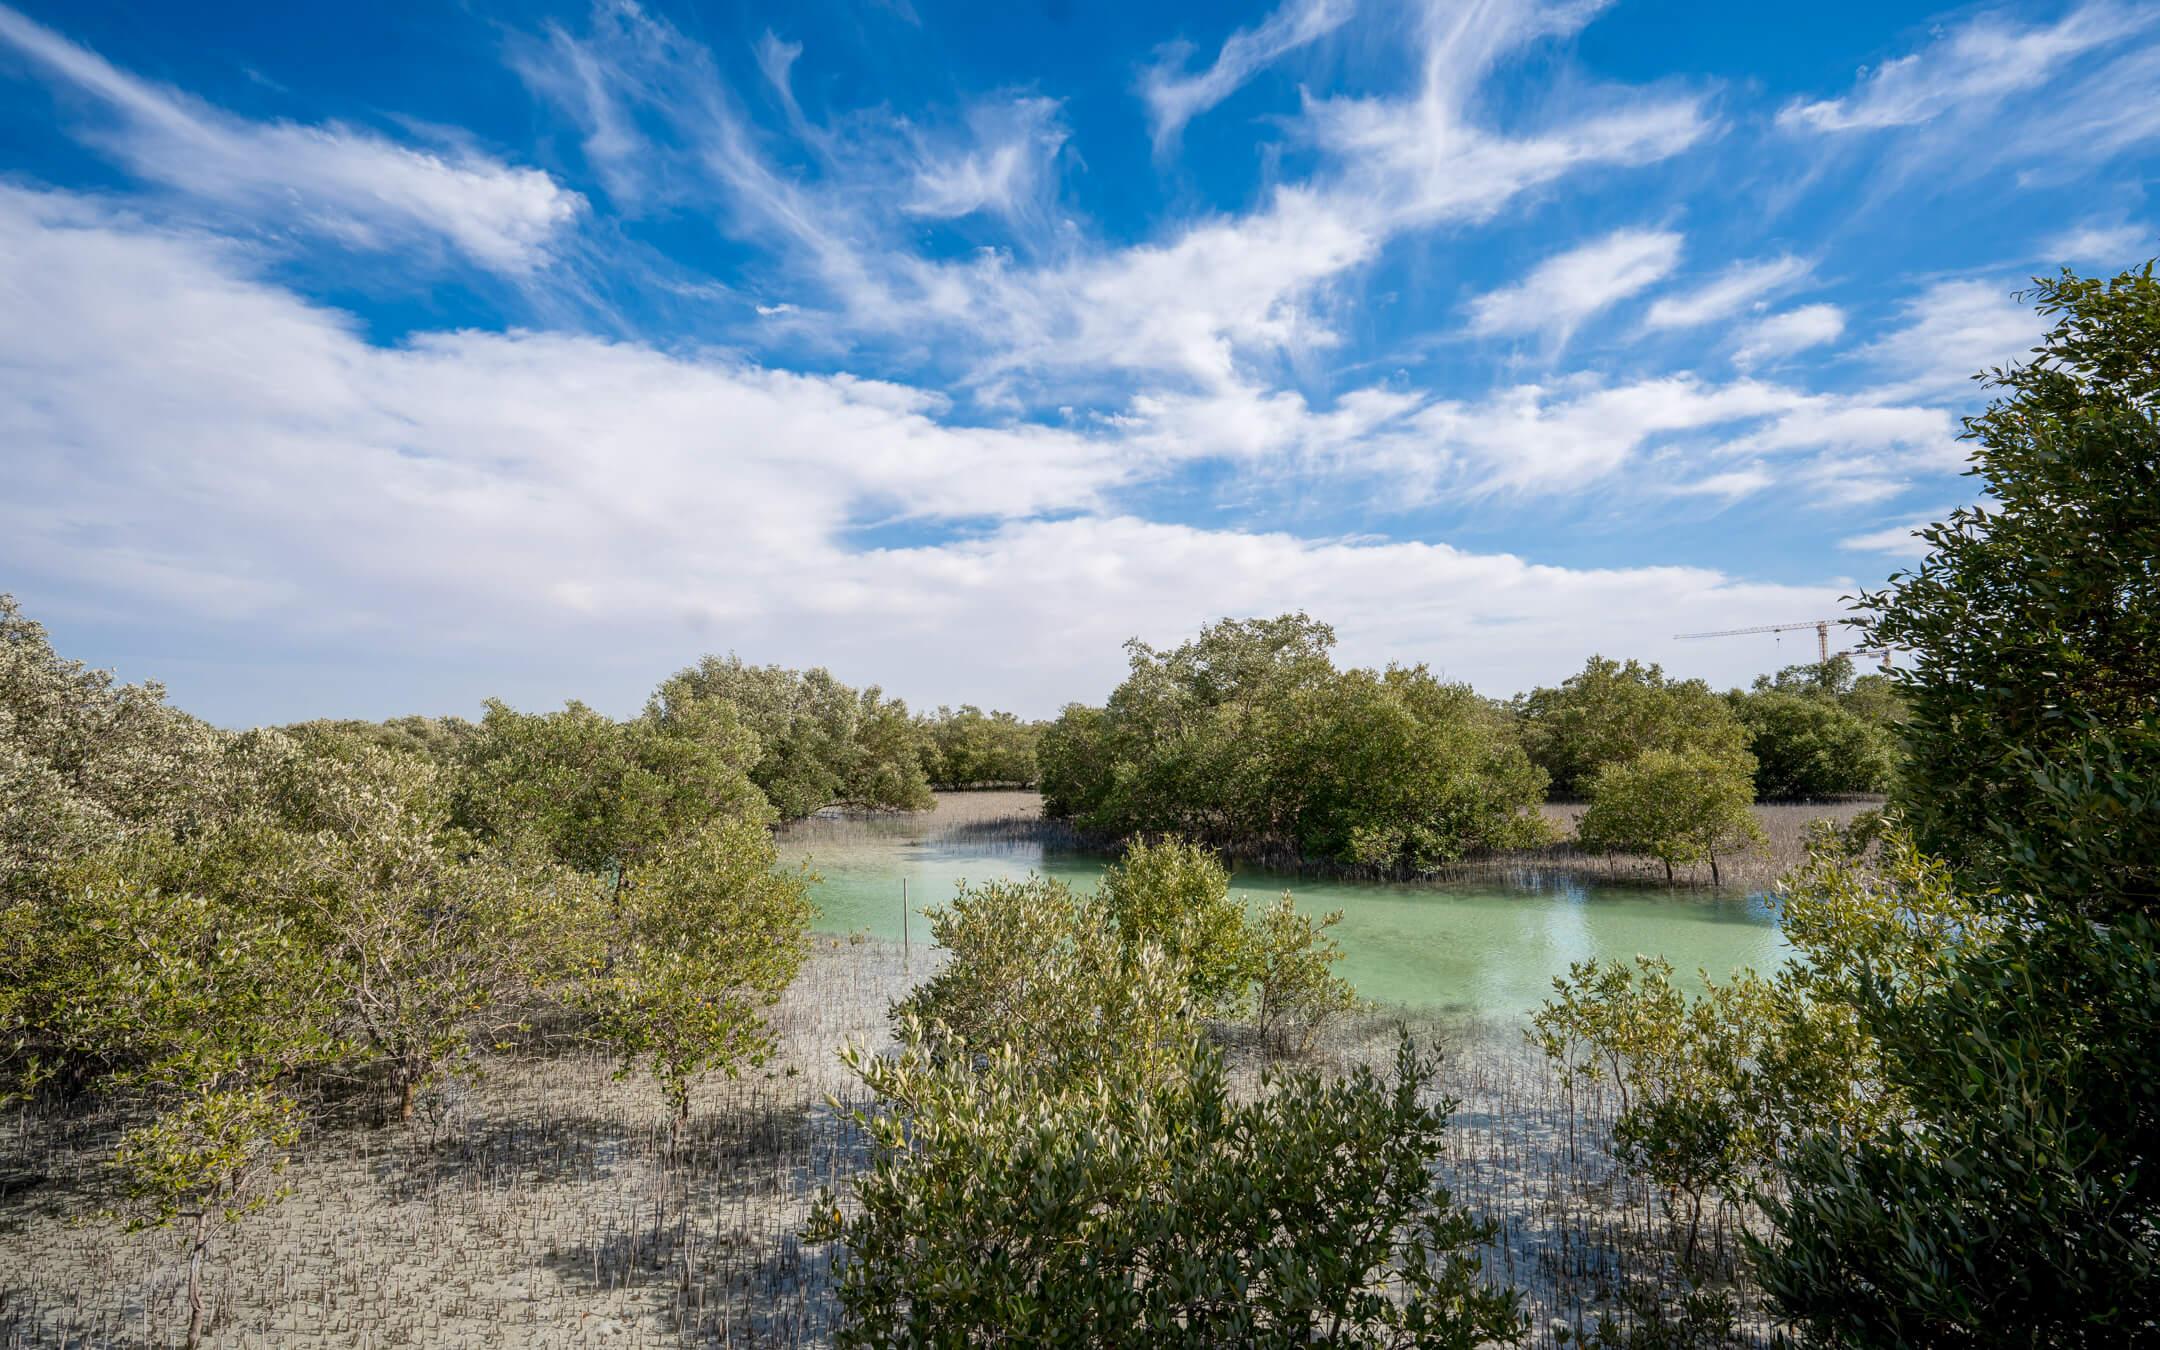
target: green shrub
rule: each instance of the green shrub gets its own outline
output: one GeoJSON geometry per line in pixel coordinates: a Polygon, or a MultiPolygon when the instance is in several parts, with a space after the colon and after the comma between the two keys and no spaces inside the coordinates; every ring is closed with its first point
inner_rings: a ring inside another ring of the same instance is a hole
{"type": "Polygon", "coordinates": [[[620,1057],[624,1073],[643,1063],[652,1073],[678,1123],[688,1118],[690,1092],[700,1074],[716,1070],[730,1074],[766,1062],[774,1043],[763,1013],[791,983],[808,952],[807,931],[812,912],[805,874],[777,871],[773,840],[760,822],[737,818],[716,823],[664,846],[626,874],[612,910],[609,952],[585,979],[579,997],[595,1017],[597,1035],[620,1057]]]}
{"type": "Polygon", "coordinates": [[[1718,858],[1763,842],[1762,829],[1752,813],[1751,765],[1744,756],[1734,758],[1654,750],[1622,763],[1609,763],[1598,769],[1589,779],[1589,804],[1578,824],[1578,840],[1587,849],[1652,856],[1663,862],[1670,882],[1675,864],[1709,863],[1714,884],[1719,881],[1718,858]]]}
{"type": "Polygon", "coordinates": [[[932,937],[948,954],[947,964],[893,1010],[897,1021],[919,1020],[942,1051],[964,1060],[1010,1051],[1016,1062],[1050,1086],[1142,1065],[1166,1072],[1173,1051],[1195,1032],[1184,970],[1151,944],[1128,950],[1103,908],[1058,881],[1032,876],[1022,881],[963,886],[951,904],[929,910],[932,937]]]}
{"type": "Polygon", "coordinates": [[[1549,776],[1552,793],[1569,798],[1588,792],[1593,774],[1605,766],[1627,762],[1652,751],[1735,759],[1746,749],[1746,734],[1723,699],[1700,680],[1670,679],[1654,664],[1620,663],[1595,655],[1557,688],[1541,687],[1517,698],[1512,706],[1529,759],[1549,776]]]}
{"type": "Polygon", "coordinates": [[[1192,1035],[1178,1047],[1174,1072],[1154,1075],[1127,1064],[1049,1087],[1010,1044],[972,1065],[934,1054],[917,1024],[905,1023],[898,1057],[848,1056],[880,1105],[855,1117],[874,1141],[875,1161],[852,1182],[857,1210],[847,1217],[828,1195],[807,1231],[811,1241],[845,1241],[839,1293],[848,1318],[840,1340],[849,1345],[1080,1344],[1111,1346],[1483,1345],[1515,1342],[1525,1330],[1516,1295],[1484,1285],[1475,1248],[1493,1234],[1432,1179],[1451,1104],[1424,1105],[1435,1067],[1403,1043],[1392,1082],[1362,1067],[1340,1082],[1307,1071],[1264,1079],[1253,1101],[1231,1096],[1220,1054],[1192,1035]]]}
{"type": "Polygon", "coordinates": [[[1326,626],[1297,613],[1269,620],[1223,621],[1168,652],[1129,642],[1130,672],[1101,709],[1072,706],[1043,734],[1040,755],[1046,810],[1102,835],[1176,834],[1238,855],[1316,858],[1397,872],[1428,869],[1479,851],[1543,842],[1546,830],[1536,810],[1545,780],[1522,752],[1507,714],[1466,687],[1437,680],[1423,667],[1338,671],[1329,656],[1335,634],[1326,626]]]}
{"type": "Polygon", "coordinates": [[[923,736],[903,701],[885,698],[879,688],[853,689],[820,668],[807,671],[751,666],[732,655],[724,659],[711,656],[667,679],[653,697],[645,716],[662,727],[691,724],[720,710],[753,733],[753,749],[747,764],[748,774],[783,819],[801,818],[831,804],[877,809],[923,810],[934,804],[923,766],[923,736]]]}
{"type": "MultiPolygon", "coordinates": [[[[1881,1078],[1901,1108],[1895,1128],[1855,1135],[1819,1131],[1791,1152],[1786,1195],[1766,1205],[1777,1226],[1757,1252],[1766,1289],[1809,1344],[2120,1346],[2153,1339],[2160,1324],[2160,1101],[2148,1063],[2160,1029],[2160,923],[2160,579],[2160,425],[2153,372],[2160,367],[2160,290],[2149,266],[2106,281],[2064,275],[2035,283],[2040,312],[2058,319],[2033,359],[1989,374],[2000,396],[1966,427],[1986,498],[1921,534],[1931,551],[1921,566],[1865,600],[1873,640],[1912,652],[1899,684],[1911,707],[1898,801],[1924,850],[1943,859],[1929,885],[1955,893],[1976,921],[1917,928],[1927,965],[1913,978],[1887,974],[1867,950],[1853,953],[1833,991],[1881,1050],[1881,1078]]],[[[1927,888],[1899,879],[1921,913],[1936,907],[1927,888]]],[[[1892,953],[1915,949],[1893,932],[1892,953]]]]}
{"type": "Polygon", "coordinates": [[[918,718],[924,773],[934,787],[965,788],[991,784],[1025,786],[1034,784],[1038,777],[1037,747],[1045,724],[1023,721],[1010,712],[986,712],[973,705],[963,705],[957,712],[941,706],[935,715],[918,718]]]}
{"type": "Polygon", "coordinates": [[[1889,786],[1895,758],[1895,744],[1891,734],[1828,698],[1771,690],[1734,695],[1740,719],[1747,729],[1749,754],[1755,759],[1754,792],[1760,798],[1788,800],[1884,792],[1889,786]]]}
{"type": "Polygon", "coordinates": [[[1280,1053],[1305,1054],[1329,1024],[1360,1006],[1353,986],[1332,970],[1344,953],[1328,933],[1344,917],[1339,909],[1316,919],[1298,910],[1287,893],[1252,918],[1246,943],[1256,1025],[1263,1044],[1280,1053]]]}
{"type": "Polygon", "coordinates": [[[1195,1009],[1206,1016],[1234,1017],[1245,1004],[1251,964],[1245,907],[1229,895],[1229,873],[1212,851],[1167,837],[1158,841],[1138,840],[1102,876],[1099,900],[1128,950],[1154,945],[1182,971],[1195,1009]]]}
{"type": "Polygon", "coordinates": [[[468,742],[456,786],[456,821],[483,840],[538,847],[573,868],[618,875],[673,839],[721,818],[770,819],[770,809],[746,770],[758,757],[758,740],[726,704],[704,704],[662,721],[650,717],[620,723],[574,701],[558,712],[526,715],[492,700],[478,733],[468,742]]]}

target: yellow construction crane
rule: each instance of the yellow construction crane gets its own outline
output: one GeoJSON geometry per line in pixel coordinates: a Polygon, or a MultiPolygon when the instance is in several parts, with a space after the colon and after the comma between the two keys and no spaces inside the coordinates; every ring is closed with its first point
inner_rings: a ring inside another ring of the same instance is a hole
{"type": "Polygon", "coordinates": [[[1813,629],[1818,637],[1819,658],[1822,663],[1827,663],[1829,656],[1829,632],[1832,625],[1852,624],[1857,621],[1848,619],[1834,619],[1763,625],[1736,629],[1673,635],[1678,639],[1701,639],[1813,629]]]}

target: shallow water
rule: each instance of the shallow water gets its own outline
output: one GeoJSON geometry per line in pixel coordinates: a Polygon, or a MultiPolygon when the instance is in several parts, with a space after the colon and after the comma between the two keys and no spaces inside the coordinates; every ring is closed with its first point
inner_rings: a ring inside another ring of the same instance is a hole
{"type": "MultiPolygon", "coordinates": [[[[1739,966],[1766,971],[1783,962],[1787,952],[1767,899],[1739,894],[1587,883],[1571,875],[1522,873],[1438,885],[1325,881],[1246,870],[1234,874],[1233,889],[1258,903],[1288,889],[1303,909],[1345,912],[1335,932],[1346,953],[1339,969],[1366,999],[1456,1014],[1513,1018],[1536,1008],[1572,960],[1664,955],[1682,972],[1703,970],[1720,979],[1739,966]]],[[[780,836],[784,858],[807,862],[820,877],[813,889],[819,931],[901,939],[904,881],[912,940],[928,946],[926,909],[950,898],[958,884],[1042,874],[1091,888],[1106,864],[1097,856],[1047,848],[1023,822],[1000,823],[1000,813],[1032,810],[1033,798],[1019,794],[972,794],[943,800],[938,811],[909,816],[822,818],[791,824],[780,836]]]]}

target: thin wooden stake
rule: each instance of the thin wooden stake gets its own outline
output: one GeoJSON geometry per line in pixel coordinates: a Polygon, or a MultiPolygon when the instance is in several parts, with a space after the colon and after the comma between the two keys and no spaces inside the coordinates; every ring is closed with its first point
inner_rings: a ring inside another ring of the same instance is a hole
{"type": "Polygon", "coordinates": [[[908,880],[904,876],[902,880],[903,892],[903,945],[904,973],[911,973],[911,942],[910,937],[908,880]]]}

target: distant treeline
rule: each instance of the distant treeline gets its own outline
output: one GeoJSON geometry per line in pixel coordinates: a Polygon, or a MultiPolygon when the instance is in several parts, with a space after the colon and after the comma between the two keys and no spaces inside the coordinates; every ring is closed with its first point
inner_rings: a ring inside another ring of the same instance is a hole
{"type": "MultiPolygon", "coordinates": [[[[781,819],[799,819],[831,805],[876,810],[924,810],[933,805],[932,789],[1033,786],[1037,779],[1036,748],[1043,724],[969,705],[917,716],[876,687],[850,688],[821,667],[805,671],[751,665],[733,656],[707,658],[662,682],[637,722],[678,729],[693,723],[701,710],[726,704],[735,723],[754,738],[748,776],[781,819]]],[[[481,723],[457,717],[406,716],[379,722],[323,718],[285,728],[289,732],[334,732],[389,750],[418,754],[446,766],[470,756],[492,726],[507,726],[526,716],[492,700],[481,723]]],[[[559,716],[600,717],[574,701],[559,716]]]]}
{"type": "Polygon", "coordinates": [[[1813,798],[1880,793],[1891,784],[1902,705],[1887,676],[1856,676],[1849,657],[1792,667],[1721,696],[1700,680],[1671,680],[1657,666],[1595,658],[1562,684],[1499,702],[1433,676],[1424,665],[1380,671],[1337,668],[1332,628],[1301,613],[1265,620],[1223,620],[1171,651],[1130,642],[1130,673],[1101,708],[1073,704],[1044,732],[1039,753],[1047,811],[1106,838],[1173,832],[1248,858],[1319,860],[1386,871],[1422,871],[1474,854],[1546,843],[1549,831],[1537,808],[1550,795],[1607,804],[1592,820],[1606,831],[1584,842],[1679,861],[1710,860],[1747,840],[1744,805],[1752,798],[1813,798]]]}
{"type": "MultiPolygon", "coordinates": [[[[1602,771],[1608,803],[1586,844],[1680,861],[1710,861],[1747,839],[1731,803],[1881,794],[1892,784],[1902,703],[1887,675],[1857,674],[1849,657],[1790,667],[1722,695],[1700,680],[1669,679],[1658,666],[1593,656],[1577,675],[1502,703],[1433,676],[1425,666],[1348,671],[1333,664],[1334,630],[1302,613],[1263,620],[1223,620],[1174,650],[1129,643],[1130,673],[1101,707],[1073,704],[1050,724],[969,705],[919,716],[875,686],[853,689],[822,668],[799,671],[711,656],[663,681],[635,723],[678,729],[722,704],[752,741],[746,774],[780,819],[798,819],[829,806],[876,810],[926,810],[934,789],[1041,785],[1049,812],[1104,840],[1175,832],[1248,858],[1330,862],[1393,872],[1426,870],[1470,855],[1548,843],[1539,805],[1548,799],[1593,801],[1602,771]],[[1627,796],[1662,804],[1676,781],[1693,801],[1694,819],[1650,819],[1612,806],[1627,796]]],[[[480,723],[454,717],[302,723],[288,731],[330,731],[452,767],[497,730],[528,716],[493,702],[480,723]]],[[[550,717],[598,717],[577,703],[550,717]]]]}

